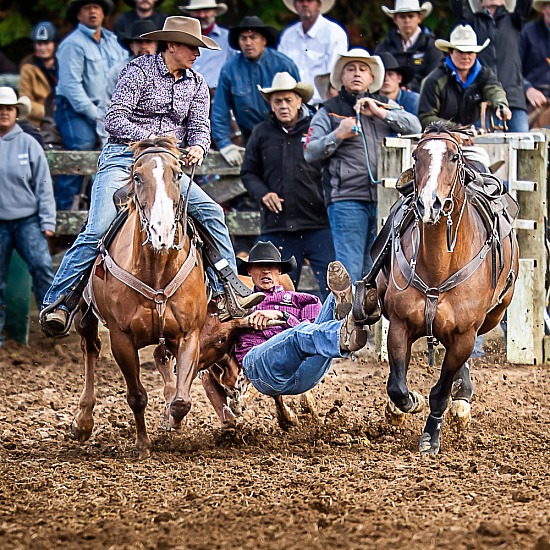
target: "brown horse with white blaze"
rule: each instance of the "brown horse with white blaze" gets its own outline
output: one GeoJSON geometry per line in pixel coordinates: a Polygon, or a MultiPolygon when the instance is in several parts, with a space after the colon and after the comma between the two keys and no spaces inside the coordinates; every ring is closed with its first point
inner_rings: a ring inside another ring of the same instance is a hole
{"type": "MultiPolygon", "coordinates": [[[[183,174],[184,159],[173,138],[156,138],[134,144],[134,163],[131,173],[127,219],[113,239],[108,250],[103,249],[94,267],[89,286],[96,311],[109,329],[112,353],[124,376],[127,387],[127,401],[135,416],[137,450],[140,458],[148,457],[151,443],[147,434],[144,413],[147,403],[147,393],[140,380],[139,348],[160,343],[157,353],[165,361],[170,353],[176,360],[176,382],[166,390],[168,425],[176,428],[191,408],[190,387],[198,371],[200,349],[199,336],[205,321],[207,309],[207,297],[202,259],[196,248],[195,235],[188,230],[186,204],[182,197],[182,185],[186,186],[189,180],[183,174]]],[[[79,410],[73,422],[72,431],[76,440],[85,441],[90,437],[93,426],[93,408],[95,404],[94,371],[100,348],[97,319],[83,302],[75,324],[80,335],[85,363],[85,386],[79,402],[79,410]]]]}
{"type": "Polygon", "coordinates": [[[399,424],[404,421],[405,413],[416,413],[423,409],[424,401],[421,395],[408,389],[406,379],[413,341],[428,335],[429,355],[432,364],[434,340],[439,341],[446,349],[439,379],[429,395],[430,413],[419,444],[420,453],[436,454],[440,447],[440,431],[454,384],[458,388],[452,396],[451,415],[461,429],[466,427],[470,418],[470,400],[473,390],[467,361],[473,350],[476,336],[487,332],[498,324],[511,300],[518,271],[518,244],[510,225],[509,231],[499,238],[498,231],[489,232],[479,211],[473,203],[471,191],[467,186],[461,134],[447,129],[440,124],[426,130],[414,153],[414,195],[410,203],[414,216],[407,227],[393,229],[390,257],[385,273],[378,274],[377,285],[383,313],[390,320],[387,342],[390,367],[387,389],[389,398],[387,413],[391,423],[399,424]]]}

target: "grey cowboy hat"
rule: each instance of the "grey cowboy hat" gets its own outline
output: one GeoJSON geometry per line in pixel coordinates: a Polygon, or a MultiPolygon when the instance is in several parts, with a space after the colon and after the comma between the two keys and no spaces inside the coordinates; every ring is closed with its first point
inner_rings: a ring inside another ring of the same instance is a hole
{"type": "Polygon", "coordinates": [[[66,12],[66,19],[74,26],[78,25],[78,21],[77,17],[81,7],[87,4],[96,4],[101,6],[103,10],[105,17],[112,13],[114,9],[114,5],[112,0],[72,0],[67,7],[66,12]]]}
{"type": "Polygon", "coordinates": [[[130,31],[127,35],[123,35],[120,39],[121,42],[127,46],[128,46],[131,41],[138,40],[144,40],[141,35],[158,30],[157,26],[151,20],[147,19],[138,20],[133,23],[130,31]]]}
{"type": "MultiPolygon", "coordinates": [[[[469,6],[473,13],[483,12],[484,8],[481,5],[481,0],[468,0],[469,6]]],[[[504,6],[508,12],[514,12],[516,5],[516,0],[506,0],[504,6]]]]}
{"type": "Polygon", "coordinates": [[[166,19],[162,29],[142,34],[140,38],[144,39],[180,43],[192,46],[202,47],[213,50],[221,50],[220,46],[213,40],[206,36],[202,35],[199,19],[181,16],[171,16],[166,19]]]}
{"type": "MultiPolygon", "coordinates": [[[[326,14],[334,7],[336,0],[320,0],[321,5],[320,14],[326,14]]],[[[288,10],[296,14],[298,13],[294,6],[294,0],[282,0],[288,10]]]]}
{"type": "Polygon", "coordinates": [[[275,92],[288,91],[294,92],[300,96],[304,103],[308,103],[312,98],[314,91],[313,86],[307,82],[298,82],[287,72],[280,72],[275,74],[271,86],[263,88],[259,85],[256,86],[264,99],[269,103],[271,94],[275,92]]]}
{"type": "Polygon", "coordinates": [[[4,86],[0,88],[0,105],[4,105],[15,106],[18,111],[18,118],[22,120],[23,119],[27,118],[30,113],[31,109],[31,103],[30,99],[26,96],[22,96],[18,98],[12,87],[4,86]]]}
{"type": "Polygon", "coordinates": [[[220,16],[224,14],[228,11],[228,6],[224,3],[217,3],[216,0],[189,0],[189,4],[182,6],[177,6],[181,11],[187,15],[192,15],[194,11],[208,9],[216,9],[216,16],[220,16]]]}
{"type": "Polygon", "coordinates": [[[266,242],[260,241],[252,247],[249,253],[248,261],[237,258],[238,273],[242,275],[248,275],[248,268],[257,265],[267,264],[278,265],[281,270],[281,274],[288,273],[296,269],[297,265],[295,257],[291,256],[288,260],[282,260],[280,251],[269,241],[266,242]]]}
{"type": "Polygon", "coordinates": [[[269,47],[275,48],[277,44],[279,33],[274,27],[266,24],[257,16],[248,16],[243,18],[239,25],[230,28],[228,40],[231,47],[240,52],[239,39],[240,32],[253,31],[262,34],[266,39],[268,48],[269,47]]]}

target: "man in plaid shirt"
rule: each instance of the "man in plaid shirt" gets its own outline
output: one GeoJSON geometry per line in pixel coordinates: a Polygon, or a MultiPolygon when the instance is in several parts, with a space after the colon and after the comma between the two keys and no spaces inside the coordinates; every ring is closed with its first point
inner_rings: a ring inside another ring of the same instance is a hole
{"type": "Polygon", "coordinates": [[[236,338],[235,355],[245,374],[257,390],[268,395],[292,395],[304,393],[316,386],[329,371],[333,357],[345,357],[366,345],[367,333],[363,326],[356,323],[351,312],[353,297],[351,279],[341,262],[330,262],[327,274],[328,286],[332,292],[322,305],[317,297],[309,294],[285,290],[279,283],[280,275],[293,270],[296,264],[294,257],[284,261],[276,247],[270,242],[260,242],[251,249],[248,262],[241,261],[239,272],[250,275],[254,284],[254,290],[262,292],[267,296],[248,318],[251,329],[245,331],[236,338]]]}

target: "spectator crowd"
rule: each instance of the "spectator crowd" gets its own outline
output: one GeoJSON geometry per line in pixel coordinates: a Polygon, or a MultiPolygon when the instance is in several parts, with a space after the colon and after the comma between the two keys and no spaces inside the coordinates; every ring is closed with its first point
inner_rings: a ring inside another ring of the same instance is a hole
{"type": "MultiPolygon", "coordinates": [[[[448,37],[437,37],[424,22],[434,8],[429,1],[401,0],[380,8],[394,24],[372,53],[351,43],[344,26],[328,16],[338,0],[280,0],[281,8],[296,14],[296,20],[280,32],[251,13],[229,29],[218,23],[228,11],[228,4],[211,0],[187,0],[177,15],[162,13],[162,0],[124,0],[132,9],[114,17],[111,31],[105,24],[114,11],[113,0],[69,0],[65,17],[74,29],[63,38],[50,21],[39,22],[32,30],[33,51],[20,63],[18,89],[0,88],[0,151],[18,165],[9,170],[5,161],[0,207],[0,344],[7,270],[12,248],[18,250],[30,267],[36,301],[51,303],[62,291],[46,292],[54,277],[45,242],[53,235],[55,210],[73,210],[85,188],[95,184],[77,175],[58,176],[52,184],[44,151],[58,149],[86,151],[103,148],[96,185],[109,186],[117,171],[126,174],[131,157],[125,150],[129,142],[170,132],[196,153],[198,163],[213,147],[229,165],[241,167],[241,178],[250,199],[233,207],[258,207],[262,216],[259,240],[272,242],[284,257],[296,257],[290,276],[297,287],[304,262],[312,266],[322,300],[330,294],[325,277],[330,261],[339,260],[355,281],[363,278],[371,268],[370,250],[377,233],[377,160],[381,137],[419,134],[430,122],[444,120],[467,126],[501,125],[511,132],[529,132],[529,113],[547,107],[550,95],[550,0],[449,0],[456,24],[448,37]],[[482,102],[490,104],[486,115],[482,102]]],[[[90,259],[94,256],[94,246],[111,219],[106,201],[102,220],[91,218],[88,224],[90,259]]],[[[213,233],[231,267],[235,260],[222,233],[213,233]]],[[[1,53],[0,72],[15,73],[18,68],[1,53]]],[[[193,204],[199,208],[214,208],[202,193],[193,204]]],[[[76,274],[63,276],[72,284],[76,274]]]]}

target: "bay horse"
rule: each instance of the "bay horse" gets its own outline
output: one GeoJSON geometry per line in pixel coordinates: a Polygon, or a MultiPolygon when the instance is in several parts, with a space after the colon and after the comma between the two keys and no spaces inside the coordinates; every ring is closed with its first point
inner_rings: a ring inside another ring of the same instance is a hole
{"type": "Polygon", "coordinates": [[[499,237],[499,231],[488,231],[467,182],[465,160],[462,148],[462,134],[438,123],[428,126],[413,154],[414,163],[413,172],[414,193],[410,203],[411,223],[392,229],[392,245],[385,271],[378,274],[377,285],[383,313],[389,320],[387,343],[390,367],[387,389],[389,399],[386,413],[391,423],[398,425],[404,421],[406,413],[418,413],[424,408],[424,398],[408,388],[406,379],[413,341],[428,336],[429,360],[433,364],[433,343],[438,340],[446,349],[439,379],[429,395],[430,413],[419,443],[419,451],[424,454],[438,454],[440,447],[440,435],[444,414],[449,404],[454,384],[450,413],[459,430],[464,430],[470,421],[470,401],[473,389],[467,361],[473,351],[476,335],[486,333],[498,324],[511,300],[518,271],[518,244],[510,222],[502,222],[509,230],[499,237]]]}
{"type": "Polygon", "coordinates": [[[136,446],[140,459],[149,457],[151,444],[147,432],[144,414],[148,398],[140,379],[139,349],[149,345],[158,344],[156,355],[163,363],[171,356],[175,357],[176,377],[175,384],[165,387],[168,425],[177,428],[191,408],[190,387],[198,371],[200,349],[199,336],[205,321],[207,309],[207,294],[201,254],[197,252],[196,234],[187,228],[187,204],[182,195],[184,157],[173,138],[160,137],[133,144],[134,162],[130,175],[127,219],[113,239],[107,250],[103,249],[94,266],[88,287],[97,316],[82,302],[75,322],[81,341],[85,365],[85,385],[79,401],[79,409],[72,425],[73,437],[82,442],[90,437],[93,427],[93,410],[95,403],[94,372],[101,345],[98,333],[98,315],[109,329],[112,353],[124,376],[127,387],[127,401],[134,414],[136,427],[136,446]]]}

